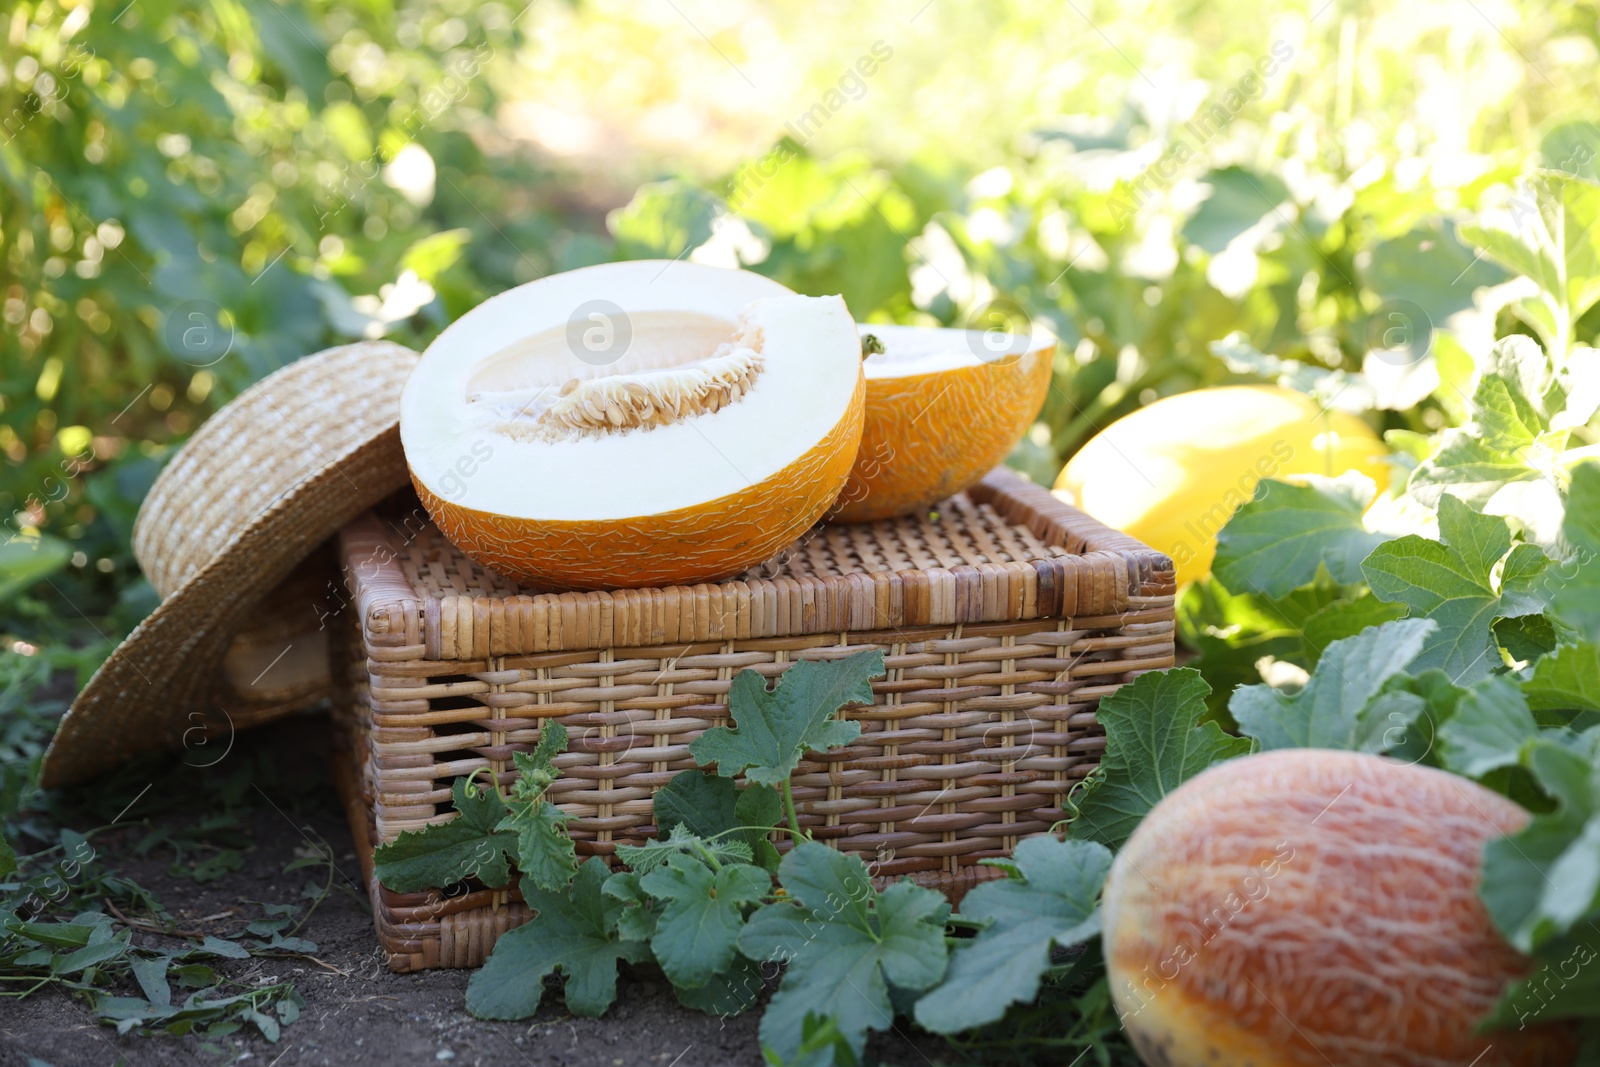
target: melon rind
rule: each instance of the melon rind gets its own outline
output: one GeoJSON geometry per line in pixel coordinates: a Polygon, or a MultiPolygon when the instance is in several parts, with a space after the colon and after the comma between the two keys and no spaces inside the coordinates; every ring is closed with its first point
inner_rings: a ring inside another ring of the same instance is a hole
{"type": "Polygon", "coordinates": [[[1146,817],[1116,858],[1103,895],[1104,943],[1112,995],[1124,1027],[1146,1063],[1174,1067],[1247,1063],[1262,1067],[1323,1067],[1326,1063],[1387,1067],[1529,1067],[1571,1062],[1571,1033],[1561,1026],[1477,1034],[1476,1025],[1531,965],[1494,929],[1478,893],[1483,845],[1526,824],[1528,813],[1499,794],[1446,772],[1351,752],[1297,749],[1245,757],[1215,766],[1165,797],[1146,817]]]}
{"type": "Polygon", "coordinates": [[[836,498],[851,469],[861,434],[865,386],[861,382],[845,415],[830,434],[778,474],[738,492],[692,507],[620,521],[558,521],[525,519],[489,514],[442,500],[412,476],[420,499],[444,535],[475,559],[501,573],[544,588],[585,589],[692,584],[729,578],[761,563],[796,542],[836,498]]]}
{"type": "MultiPolygon", "coordinates": [[[[916,513],[977,483],[1005,459],[1034,423],[1050,388],[1055,342],[1042,339],[1014,357],[988,363],[967,355],[959,364],[920,374],[880,374],[867,362],[866,410],[860,451],[850,477],[829,517],[830,521],[865,522],[916,513]]],[[[935,348],[937,337],[955,353],[969,354],[967,331],[937,328],[861,326],[890,346],[907,342],[935,348]]]]}

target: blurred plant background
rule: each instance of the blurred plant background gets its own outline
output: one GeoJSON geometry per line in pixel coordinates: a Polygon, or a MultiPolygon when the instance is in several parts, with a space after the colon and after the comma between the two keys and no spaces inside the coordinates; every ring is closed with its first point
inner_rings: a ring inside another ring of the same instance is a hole
{"type": "MultiPolygon", "coordinates": [[[[164,461],[210,412],[270,371],[329,344],[385,336],[418,348],[484,297],[551,272],[617,258],[664,257],[749,267],[806,293],[843,293],[858,320],[1049,328],[1062,338],[1049,402],[1012,464],[1047,485],[1067,458],[1116,418],[1161,396],[1228,381],[1276,379],[1334,399],[1383,430],[1401,468],[1430,454],[1434,432],[1464,421],[1475,365],[1497,336],[1542,324],[1518,302],[1534,292],[1471,243],[1480,220],[1537,243],[1539,206],[1517,182],[1542,167],[1600,181],[1599,2],[1570,0],[1306,0],[1305,4],[997,0],[783,1],[719,0],[12,0],[0,10],[0,687],[0,811],[27,858],[16,877],[0,834],[0,906],[48,887],[49,864],[82,851],[63,801],[33,792],[38,756],[74,689],[155,603],[128,545],[136,509],[164,461]]],[[[1303,619],[1341,592],[1237,598],[1213,581],[1192,587],[1180,621],[1222,704],[1232,683],[1257,681],[1263,655],[1312,670],[1314,656],[1276,620],[1303,619]]],[[[1102,985],[1058,989],[983,1048],[1012,1044],[1026,1063],[1035,1028],[1059,1049],[1095,1042],[1098,1063],[1124,1062],[1102,985]]],[[[1600,199],[1588,185],[1554,215],[1586,220],[1527,262],[1574,264],[1580,312],[1600,296],[1600,199]]],[[[249,769],[197,802],[210,821],[163,839],[177,858],[210,848],[219,871],[243,865],[235,820],[249,769]]],[[[103,862],[56,906],[60,917],[113,898],[158,919],[164,907],[103,862]]],[[[298,994],[278,985],[216,999],[206,1027],[272,1026],[298,994]]],[[[277,953],[302,922],[279,905],[230,958],[277,953]]],[[[122,775],[84,792],[116,824],[151,781],[122,775]]],[[[1556,359],[1600,333],[1600,312],[1589,310],[1549,345],[1556,359]]],[[[188,778],[154,792],[142,810],[195,807],[188,778]]],[[[128,979],[116,968],[66,983],[82,990],[128,979]]],[[[65,973],[48,953],[11,974],[65,973]]],[[[116,967],[158,964],[141,948],[116,967]]]]}
{"type": "Polygon", "coordinates": [[[1236,378],[1251,367],[1213,355],[1209,344],[1237,332],[1257,350],[1319,368],[1362,369],[1392,321],[1442,332],[1424,376],[1389,375],[1372,417],[1391,429],[1433,430],[1451,415],[1448,383],[1494,335],[1508,277],[1457,236],[1457,219],[1514,203],[1509,182],[1539,164],[1595,175],[1592,88],[1600,38],[1595,3],[1316,1],[1296,9],[1250,0],[1200,5],[906,0],[866,8],[836,0],[784,4],[424,0],[18,0],[0,20],[0,516],[0,623],[10,663],[41,649],[82,676],[154,603],[128,551],[132,516],[163,459],[210,411],[272,369],[327,344],[383,335],[417,347],[485,296],[549,272],[613,258],[661,256],[748,266],[807,293],[843,292],[859,320],[963,324],[994,308],[1048,325],[1062,337],[1054,391],[1014,464],[1044,483],[1097,428],[1155,396],[1236,378]]]}

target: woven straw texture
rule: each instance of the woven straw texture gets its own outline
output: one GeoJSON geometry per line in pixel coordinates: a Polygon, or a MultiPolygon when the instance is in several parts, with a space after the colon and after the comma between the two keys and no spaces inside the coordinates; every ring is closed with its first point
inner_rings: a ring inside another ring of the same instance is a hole
{"type": "MultiPolygon", "coordinates": [[[[804,761],[792,780],[801,822],[821,841],[863,855],[878,878],[907,875],[954,897],[997,872],[977,860],[1008,854],[1018,841],[1060,821],[1065,794],[1096,766],[1104,741],[1093,714],[1098,702],[1136,674],[1173,665],[1173,572],[1170,560],[1001,471],[941,506],[935,518],[816,528],[796,548],[740,580],[692,587],[553,594],[516,589],[448,544],[418,511],[397,509],[352,522],[341,537],[357,666],[338,718],[351,747],[342,785],[358,843],[390,840],[402,831],[449,819],[449,789],[454,778],[488,769],[510,782],[513,751],[534,746],[546,721],[562,721],[572,739],[549,797],[567,812],[580,855],[604,855],[653,835],[651,796],[677,773],[694,767],[688,744],[708,728],[729,723],[724,697],[740,669],[776,676],[796,660],[842,657],[872,646],[884,650],[889,674],[874,684],[876,703],[844,712],[864,728],[854,745],[804,761]]],[[[396,894],[370,880],[378,929],[390,966],[397,970],[480,965],[496,937],[528,917],[514,890],[396,894]]]]}
{"type": "Polygon", "coordinates": [[[245,627],[233,637],[227,650],[213,701],[226,708],[236,728],[246,728],[315,704],[333,695],[328,630],[322,619],[328,599],[340,588],[333,544],[325,543],[316,546],[289,578],[262,598],[245,627]]]}
{"type": "Polygon", "coordinates": [[[407,482],[397,429],[399,393],[417,357],[411,350],[385,341],[337,347],[299,360],[252,386],[206,422],[165,468],[141,509],[135,532],[136,552],[163,602],[112,654],[73,703],[46,754],[41,779],[49,787],[87,779],[145,750],[216,742],[240,728],[303,703],[305,694],[289,684],[274,694],[270,678],[257,679],[262,692],[232,706],[237,693],[223,673],[230,646],[245,627],[288,611],[280,604],[262,620],[261,603],[341,528],[407,482]]]}

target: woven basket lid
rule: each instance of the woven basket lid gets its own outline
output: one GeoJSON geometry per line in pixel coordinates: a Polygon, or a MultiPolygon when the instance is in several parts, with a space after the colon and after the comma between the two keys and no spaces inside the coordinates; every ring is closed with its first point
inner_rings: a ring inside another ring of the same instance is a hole
{"type": "Polygon", "coordinates": [[[232,709],[218,702],[229,690],[219,682],[231,643],[299,564],[350,520],[409,482],[398,434],[399,395],[418,355],[399,344],[374,341],[332,348],[297,361],[255,384],[204,423],[163,470],[141,508],[134,530],[134,553],[163,600],[102,665],[67,711],[44,758],[40,784],[50,787],[85,780],[145,750],[218,743],[217,724],[237,728],[232,709]]]}

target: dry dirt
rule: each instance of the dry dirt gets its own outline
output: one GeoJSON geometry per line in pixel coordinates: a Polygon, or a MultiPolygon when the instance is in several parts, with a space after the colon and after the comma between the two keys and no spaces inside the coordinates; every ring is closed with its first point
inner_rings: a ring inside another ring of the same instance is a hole
{"type": "MultiPolygon", "coordinates": [[[[246,981],[292,980],[305,1000],[303,1014],[273,1045],[250,1029],[220,1038],[118,1036],[112,1028],[96,1023],[81,1003],[54,991],[0,1003],[0,1067],[92,1067],[248,1063],[279,1067],[419,1064],[697,1067],[760,1064],[755,1013],[725,1021],[681,1008],[655,967],[636,967],[623,972],[617,1005],[603,1019],[575,1019],[550,1000],[531,1023],[487,1023],[469,1017],[462,1003],[469,972],[444,970],[405,975],[389,973],[381,961],[369,913],[358,899],[360,873],[349,834],[326,772],[330,738],[324,721],[305,717],[240,736],[240,753],[270,751],[274,770],[243,819],[250,839],[242,868],[206,884],[170,875],[171,852],[139,857],[130,852],[148,826],[97,835],[93,841],[114,868],[155,892],[179,921],[227,935],[261,912],[251,901],[295,901],[310,871],[283,873],[283,867],[315,837],[331,844],[338,870],[351,892],[335,893],[298,935],[317,943],[317,963],[296,959],[241,960],[224,969],[246,981]]],[[[868,1058],[916,1067],[960,1062],[928,1038],[892,1033],[873,1043],[868,1058]]],[[[178,825],[195,815],[175,813],[150,820],[149,826],[178,825]]],[[[137,806],[125,819],[139,821],[137,806]]]]}

